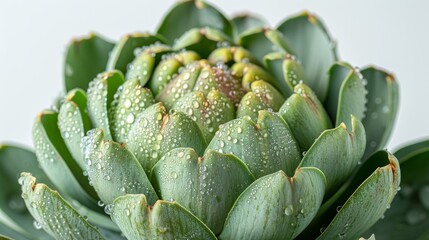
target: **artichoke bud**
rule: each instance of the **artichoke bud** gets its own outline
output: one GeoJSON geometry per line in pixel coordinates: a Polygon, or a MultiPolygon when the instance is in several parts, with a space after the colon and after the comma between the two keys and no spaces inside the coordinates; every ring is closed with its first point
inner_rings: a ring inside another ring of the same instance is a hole
{"type": "Polygon", "coordinates": [[[155,69],[153,73],[152,78],[148,85],[151,90],[155,96],[164,88],[167,83],[176,76],[180,69],[189,64],[200,59],[199,55],[195,52],[191,51],[181,51],[181,52],[163,55],[162,59],[155,69]]]}
{"type": "Polygon", "coordinates": [[[150,80],[153,71],[155,67],[161,59],[161,56],[171,51],[171,49],[169,46],[158,43],[145,47],[135,49],[134,53],[136,57],[128,66],[126,77],[126,79],[132,79],[136,78],[140,80],[141,84],[143,86],[150,80]]]}
{"type": "Polygon", "coordinates": [[[250,62],[255,63],[256,61],[252,55],[249,51],[241,47],[237,47],[234,46],[230,47],[224,47],[218,48],[211,53],[208,58],[209,62],[213,64],[222,63],[223,63],[229,66],[237,62],[250,62]]]}

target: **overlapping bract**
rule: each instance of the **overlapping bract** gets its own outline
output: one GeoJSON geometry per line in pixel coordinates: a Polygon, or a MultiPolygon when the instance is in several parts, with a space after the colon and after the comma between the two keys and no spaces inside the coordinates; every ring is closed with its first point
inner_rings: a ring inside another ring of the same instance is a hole
{"type": "Polygon", "coordinates": [[[397,109],[397,84],[391,75],[373,67],[361,71],[343,62],[338,62],[331,38],[322,24],[314,15],[303,13],[286,20],[275,30],[265,26],[264,21],[252,16],[242,16],[229,20],[208,3],[197,0],[180,2],[166,15],[155,35],[145,34],[128,34],[115,45],[95,35],[73,42],[67,52],[65,74],[67,94],[58,111],[50,110],[40,113],[34,125],[34,139],[37,157],[41,167],[52,183],[40,186],[30,174],[22,174],[21,181],[25,203],[39,226],[55,238],[116,238],[119,231],[128,239],[217,239],[286,239],[316,237],[323,239],[359,237],[381,217],[399,188],[400,176],[399,164],[393,155],[383,150],[364,161],[376,150],[383,147],[390,132],[397,109]],[[48,214],[61,214],[51,222],[48,214]],[[50,189],[57,188],[64,198],[50,189]],[[62,229],[62,218],[68,225],[62,229]],[[99,231],[90,224],[101,226],[99,231]],[[365,129],[373,131],[365,135],[365,129]]]}

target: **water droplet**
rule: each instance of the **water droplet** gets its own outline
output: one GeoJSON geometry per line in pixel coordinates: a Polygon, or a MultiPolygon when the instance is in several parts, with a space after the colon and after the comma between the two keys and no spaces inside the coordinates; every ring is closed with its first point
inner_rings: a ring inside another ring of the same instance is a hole
{"type": "Polygon", "coordinates": [[[289,216],[293,214],[293,205],[290,205],[286,207],[284,211],[285,215],[289,216]]]}
{"type": "Polygon", "coordinates": [[[338,212],[341,210],[342,206],[337,206],[336,209],[337,213],[338,212]]]}
{"type": "Polygon", "coordinates": [[[174,171],[172,173],[171,171],[171,176],[173,179],[177,179],[178,178],[178,174],[174,171]]]}
{"type": "Polygon", "coordinates": [[[182,158],[183,157],[185,153],[183,151],[179,151],[181,152],[178,152],[177,156],[180,158],[182,158]]]}
{"type": "Polygon", "coordinates": [[[130,108],[132,103],[130,99],[126,99],[124,102],[124,104],[123,104],[125,108],[130,108]]]}
{"type": "Polygon", "coordinates": [[[242,129],[239,125],[239,127],[237,127],[237,133],[242,133],[242,129]]]}
{"type": "Polygon", "coordinates": [[[42,224],[37,221],[34,221],[33,224],[34,228],[38,230],[40,230],[42,228],[42,224]]]}
{"type": "Polygon", "coordinates": [[[98,206],[103,207],[105,205],[103,201],[99,200],[98,202],[98,206]]]}
{"type": "Polygon", "coordinates": [[[126,122],[130,124],[134,122],[135,116],[134,118],[134,114],[130,113],[129,113],[126,119],[126,122]]]}

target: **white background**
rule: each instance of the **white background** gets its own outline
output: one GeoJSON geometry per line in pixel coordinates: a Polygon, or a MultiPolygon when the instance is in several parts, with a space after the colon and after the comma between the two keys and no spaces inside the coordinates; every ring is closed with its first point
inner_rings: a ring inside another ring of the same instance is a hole
{"type": "MultiPolygon", "coordinates": [[[[58,0],[20,1],[0,1],[0,142],[18,142],[32,146],[31,130],[34,119],[38,112],[50,106],[51,102],[63,90],[62,68],[66,45],[72,37],[85,35],[91,31],[97,32],[112,40],[117,40],[124,34],[137,31],[154,31],[159,20],[175,1],[171,0],[155,1],[101,1],[76,0],[67,2],[58,0]]],[[[400,82],[401,98],[400,110],[389,146],[391,150],[407,141],[429,137],[428,105],[429,85],[427,70],[429,69],[429,21],[426,16],[429,9],[429,1],[369,0],[352,1],[335,0],[337,1],[291,0],[236,1],[219,0],[211,2],[228,15],[239,12],[253,12],[264,16],[273,27],[285,17],[306,9],[321,16],[331,33],[338,43],[338,51],[341,59],[349,62],[356,66],[375,64],[392,71],[400,82]]]]}

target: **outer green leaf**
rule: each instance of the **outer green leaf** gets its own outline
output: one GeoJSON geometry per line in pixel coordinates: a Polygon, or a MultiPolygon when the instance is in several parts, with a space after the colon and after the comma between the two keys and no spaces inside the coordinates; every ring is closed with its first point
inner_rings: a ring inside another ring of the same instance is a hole
{"type": "Polygon", "coordinates": [[[75,39],[69,44],[65,60],[64,71],[65,86],[66,92],[75,88],[80,88],[86,90],[88,87],[88,83],[99,73],[105,70],[110,51],[114,48],[114,44],[92,33],[87,36],[79,39],[75,39]]]}
{"type": "Polygon", "coordinates": [[[33,127],[33,138],[37,157],[40,165],[48,177],[54,184],[59,189],[64,193],[83,203],[96,208],[96,199],[98,198],[93,188],[89,185],[87,177],[83,175],[83,171],[70,154],[62,138],[57,125],[58,117],[58,113],[46,111],[39,114],[33,127]]]}
{"type": "Polygon", "coordinates": [[[157,35],[152,35],[148,33],[133,33],[124,36],[115,46],[112,51],[109,58],[107,65],[107,71],[115,70],[115,69],[119,70],[126,75],[127,70],[127,66],[135,57],[134,52],[136,48],[140,48],[146,46],[156,43],[165,43],[161,36],[157,35]]]}
{"type": "Polygon", "coordinates": [[[124,81],[124,77],[120,71],[114,70],[115,71],[105,72],[100,74],[90,83],[87,94],[88,96],[88,111],[94,127],[98,128],[102,128],[104,130],[106,139],[112,139],[110,119],[109,118],[109,113],[112,101],[114,100],[114,95],[117,91],[118,88],[122,85],[124,81]]]}
{"type": "Polygon", "coordinates": [[[167,153],[154,167],[152,171],[151,178],[155,188],[159,190],[160,197],[163,199],[173,199],[188,209],[200,219],[216,234],[220,233],[227,215],[238,196],[255,180],[253,176],[245,164],[233,155],[219,153],[209,149],[201,159],[193,149],[185,148],[177,148],[167,153]]]}
{"type": "Polygon", "coordinates": [[[169,115],[160,102],[151,106],[141,113],[133,125],[130,131],[127,144],[127,148],[133,153],[140,163],[147,174],[149,174],[152,168],[165,153],[175,148],[182,147],[190,147],[196,150],[197,154],[202,154],[207,145],[201,131],[196,123],[182,112],[176,112],[169,115]]]}
{"type": "Polygon", "coordinates": [[[16,145],[0,145],[0,227],[0,234],[4,234],[17,239],[51,239],[45,232],[37,230],[33,226],[34,220],[27,210],[25,204],[25,203],[21,197],[21,191],[17,180],[20,173],[24,171],[32,171],[36,176],[52,185],[38,165],[37,159],[34,153],[27,149],[16,145]]]}
{"type": "Polygon", "coordinates": [[[55,191],[52,190],[43,184],[36,184],[36,179],[28,173],[22,173],[19,181],[22,186],[22,195],[28,210],[36,221],[36,225],[43,229],[52,236],[57,239],[104,239],[97,229],[92,226],[68,203],[55,191]]]}
{"type": "Polygon", "coordinates": [[[240,36],[239,44],[249,50],[256,58],[261,64],[265,55],[269,53],[274,52],[293,53],[291,48],[286,40],[283,36],[281,32],[268,28],[259,28],[261,29],[256,29],[252,31],[246,32],[244,36],[240,36]]]}
{"type": "Polygon", "coordinates": [[[250,30],[250,31],[256,29],[266,27],[269,25],[267,21],[259,16],[248,14],[243,14],[234,17],[231,19],[236,28],[237,34],[238,36],[250,30]]]}
{"type": "Polygon", "coordinates": [[[293,136],[287,124],[281,117],[274,113],[262,110],[259,114],[257,125],[247,117],[233,120],[221,126],[220,129],[210,143],[207,149],[212,149],[222,153],[228,153],[233,154],[243,161],[249,168],[254,176],[258,178],[277,171],[282,170],[289,174],[293,174],[301,158],[301,154],[297,142],[293,136]]]}
{"type": "Polygon", "coordinates": [[[175,42],[173,46],[174,50],[178,51],[182,49],[185,49],[197,52],[204,58],[207,58],[211,52],[217,48],[221,44],[228,44],[232,42],[230,38],[222,32],[216,29],[205,27],[203,28],[194,28],[187,31],[179,38],[175,42]]]}
{"type": "Polygon", "coordinates": [[[400,156],[401,170],[402,174],[401,179],[401,189],[398,195],[392,203],[390,208],[386,213],[384,218],[379,220],[369,231],[373,232],[377,235],[377,239],[385,240],[386,239],[428,239],[429,220],[428,216],[429,212],[429,178],[427,173],[429,172],[429,148],[427,148],[427,141],[422,141],[398,150],[395,155],[400,156]]]}
{"type": "Polygon", "coordinates": [[[182,1],[176,4],[168,13],[161,22],[157,32],[166,38],[168,43],[171,44],[185,32],[192,28],[209,27],[220,30],[229,36],[233,36],[234,30],[232,25],[227,18],[224,17],[222,13],[212,6],[204,1],[198,0],[189,0],[187,1],[182,1]]]}
{"type": "Polygon", "coordinates": [[[154,98],[150,90],[141,86],[139,79],[134,79],[130,80],[127,80],[122,86],[118,88],[111,105],[110,114],[110,125],[112,132],[114,140],[121,143],[126,142],[128,137],[129,131],[132,125],[140,112],[144,111],[146,108],[155,103],[154,98]]]}
{"type": "Polygon", "coordinates": [[[251,83],[251,92],[246,93],[246,95],[242,98],[237,110],[237,117],[250,116],[253,121],[257,121],[259,112],[261,110],[265,110],[277,112],[285,101],[285,99],[280,92],[279,92],[272,86],[268,83],[262,80],[258,80],[251,83]]]}
{"type": "Polygon", "coordinates": [[[286,20],[278,26],[277,30],[283,33],[284,37],[288,40],[291,48],[294,49],[295,55],[301,62],[306,74],[306,84],[310,86],[316,93],[319,98],[322,102],[325,100],[328,88],[328,78],[327,73],[329,68],[337,59],[334,46],[330,37],[320,20],[315,16],[306,12],[304,12],[296,16],[286,20]]]}
{"type": "Polygon", "coordinates": [[[291,239],[298,235],[310,222],[317,212],[323,199],[326,181],[322,172],[316,168],[302,168],[297,170],[294,177],[289,179],[283,171],[277,172],[263,177],[257,180],[244,191],[237,200],[229,214],[222,233],[219,239],[291,239]]]}
{"type": "Polygon", "coordinates": [[[328,113],[333,121],[335,121],[337,125],[344,121],[349,128],[351,127],[350,116],[353,114],[357,119],[361,120],[364,116],[366,109],[365,105],[367,100],[365,99],[366,91],[364,85],[363,78],[359,70],[344,62],[338,62],[332,66],[329,71],[329,86],[328,95],[325,101],[325,105],[328,113]]]}
{"type": "Polygon", "coordinates": [[[365,145],[366,141],[364,128],[361,122],[352,115],[351,120],[352,124],[350,133],[344,123],[340,124],[337,128],[331,130],[327,130],[322,133],[307,152],[301,162],[299,167],[317,167],[325,174],[327,182],[327,195],[329,195],[345,182],[345,180],[353,173],[360,161],[365,149],[365,145]]]}
{"type": "Polygon", "coordinates": [[[398,84],[393,75],[373,66],[371,66],[362,70],[362,75],[367,81],[367,85],[366,87],[368,91],[367,100],[368,98],[366,116],[362,121],[368,134],[367,135],[367,148],[364,157],[368,157],[373,152],[384,147],[390,136],[395,120],[399,104],[399,89],[398,84]]]}
{"type": "Polygon", "coordinates": [[[207,142],[210,142],[220,125],[229,121],[235,118],[235,107],[231,101],[221,93],[215,90],[213,90],[206,94],[198,91],[189,93],[180,98],[173,107],[172,110],[182,112],[189,116],[192,120],[196,122],[201,130],[207,142]]]}
{"type": "MultiPolygon", "coordinates": [[[[334,206],[338,212],[332,221],[317,239],[353,239],[357,238],[361,235],[376,222],[382,217],[387,208],[389,208],[392,201],[398,190],[401,179],[399,164],[395,157],[389,153],[384,151],[380,151],[371,156],[368,160],[357,173],[355,177],[348,187],[343,197],[350,196],[344,204],[337,205],[338,201],[334,206]],[[377,169],[367,178],[367,173],[372,171],[375,167],[377,169]],[[388,162],[386,166],[378,167],[385,164],[388,162]]],[[[322,221],[326,223],[326,218],[322,221]]]]}
{"type": "Polygon", "coordinates": [[[197,239],[216,239],[215,235],[197,218],[191,213],[177,203],[160,200],[156,202],[154,206],[148,206],[144,195],[127,195],[119,197],[115,200],[113,210],[111,216],[121,229],[124,235],[129,239],[197,239]]]}
{"type": "Polygon", "coordinates": [[[13,239],[7,236],[1,235],[0,236],[0,240],[13,240],[13,239]]]}
{"type": "Polygon", "coordinates": [[[284,96],[290,96],[293,92],[295,86],[300,83],[305,83],[306,81],[302,67],[295,57],[289,54],[281,53],[275,52],[277,53],[271,53],[264,56],[264,64],[267,68],[275,77],[275,81],[274,85],[282,92],[284,96]]]}
{"type": "Polygon", "coordinates": [[[294,89],[295,93],[289,97],[280,109],[279,113],[288,124],[290,127],[302,150],[307,150],[312,145],[314,141],[323,131],[332,127],[330,120],[322,105],[312,90],[307,86],[303,84],[297,84],[294,89]]]}
{"type": "Polygon", "coordinates": [[[143,169],[135,157],[123,145],[110,141],[104,141],[103,131],[100,129],[90,130],[87,136],[82,140],[84,156],[87,164],[87,171],[89,178],[102,201],[107,204],[111,204],[115,198],[128,193],[144,193],[148,198],[149,202],[153,204],[158,198],[147,177],[143,169]]]}
{"type": "Polygon", "coordinates": [[[85,165],[80,145],[82,137],[92,128],[91,120],[90,120],[87,109],[87,98],[85,92],[79,89],[74,89],[68,93],[60,109],[58,116],[58,126],[65,143],[72,156],[82,169],[84,169],[85,165]]]}

